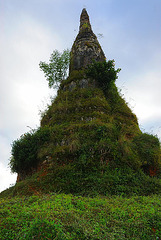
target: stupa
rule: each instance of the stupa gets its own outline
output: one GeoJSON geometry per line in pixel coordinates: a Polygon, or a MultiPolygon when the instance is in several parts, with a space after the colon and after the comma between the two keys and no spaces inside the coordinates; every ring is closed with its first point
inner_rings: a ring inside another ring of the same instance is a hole
{"type": "MultiPolygon", "coordinates": [[[[25,138],[22,146],[25,150],[26,143],[29,145],[28,141],[31,141],[31,148],[27,151],[26,156],[22,158],[20,150],[19,159],[20,166],[18,170],[15,160],[15,169],[17,168],[18,177],[19,181],[23,180],[29,175],[39,172],[36,176],[35,186],[50,186],[50,190],[45,188],[44,191],[61,191],[78,193],[89,190],[90,191],[96,187],[97,191],[103,194],[109,191],[113,192],[112,188],[108,181],[110,175],[112,170],[116,174],[116,169],[122,169],[122,172],[128,174],[128,171],[137,171],[140,169],[150,175],[155,175],[161,166],[160,157],[160,144],[158,139],[154,136],[142,133],[139,127],[136,116],[131,110],[124,99],[120,95],[114,82],[104,91],[97,83],[96,77],[90,78],[86,76],[86,70],[94,61],[103,64],[105,61],[105,55],[95,35],[92,30],[87,11],[83,8],[80,18],[80,23],[79,32],[71,49],[70,60],[69,77],[61,83],[56,97],[42,116],[40,129],[31,136],[27,142],[25,138]],[[38,142],[33,147],[33,139],[38,142]]],[[[118,185],[116,175],[113,181],[114,186],[118,185]]],[[[120,175],[120,185],[122,189],[124,183],[120,175]]]]}

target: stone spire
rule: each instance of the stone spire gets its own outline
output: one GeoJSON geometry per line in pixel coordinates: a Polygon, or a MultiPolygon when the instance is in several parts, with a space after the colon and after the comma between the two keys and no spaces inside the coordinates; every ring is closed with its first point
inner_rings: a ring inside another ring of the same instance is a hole
{"type": "Polygon", "coordinates": [[[88,13],[87,12],[85,8],[82,10],[82,12],[80,18],[80,23],[79,32],[84,32],[85,27],[87,32],[87,29],[89,33],[90,32],[92,31],[91,26],[89,19],[88,13]]]}
{"type": "Polygon", "coordinates": [[[82,11],[80,18],[80,23],[79,32],[73,45],[71,51],[71,56],[69,73],[70,75],[73,70],[80,70],[87,67],[93,60],[98,61],[103,61],[105,60],[105,56],[99,43],[96,36],[93,32],[90,23],[88,14],[85,8],[82,11]]]}

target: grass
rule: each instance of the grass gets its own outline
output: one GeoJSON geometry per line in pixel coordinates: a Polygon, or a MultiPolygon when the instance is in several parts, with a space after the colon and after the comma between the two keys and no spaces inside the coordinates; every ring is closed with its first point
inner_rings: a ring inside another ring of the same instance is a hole
{"type": "Polygon", "coordinates": [[[103,197],[99,196],[94,198],[77,196],[65,194],[54,194],[40,195],[34,195],[29,197],[1,198],[0,201],[0,240],[21,239],[27,239],[25,240],[35,239],[39,240],[44,239],[74,239],[107,239],[111,240],[115,239],[146,240],[160,239],[161,235],[161,208],[160,195],[134,197],[126,198],[116,196],[110,197],[103,197]]]}

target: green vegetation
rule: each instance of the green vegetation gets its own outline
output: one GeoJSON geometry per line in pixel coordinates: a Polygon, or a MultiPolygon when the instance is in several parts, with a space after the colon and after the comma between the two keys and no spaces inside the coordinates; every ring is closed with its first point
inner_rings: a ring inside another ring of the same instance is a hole
{"type": "Polygon", "coordinates": [[[151,171],[151,175],[155,175],[155,173],[161,169],[160,162],[160,160],[158,163],[158,156],[160,156],[160,144],[159,139],[155,136],[144,133],[144,134],[139,135],[134,138],[133,141],[136,150],[137,150],[141,160],[142,160],[142,166],[145,172],[151,171]]]}
{"type": "Polygon", "coordinates": [[[103,239],[108,239],[113,240],[117,239],[122,240],[126,239],[135,240],[153,240],[160,239],[161,233],[161,206],[160,197],[156,195],[149,197],[138,197],[138,196],[130,198],[114,197],[98,197],[92,198],[61,194],[56,194],[52,193],[47,195],[36,195],[28,197],[18,197],[10,199],[0,199],[0,239],[3,240],[19,240],[23,239],[28,240],[33,239],[42,240],[46,239],[71,240],[103,239]]]}
{"type": "Polygon", "coordinates": [[[161,194],[161,179],[155,176],[151,177],[146,174],[141,170],[135,171],[130,168],[131,167],[113,168],[112,163],[107,167],[101,168],[96,171],[96,166],[93,165],[92,167],[83,154],[82,154],[81,158],[78,163],[78,165],[71,163],[66,164],[67,159],[63,159],[60,163],[59,158],[57,163],[50,163],[48,167],[47,163],[42,164],[41,169],[35,173],[32,174],[32,176],[27,176],[25,180],[19,182],[13,187],[0,194],[4,197],[23,196],[28,196],[39,193],[42,194],[47,194],[50,192],[55,192],[62,193],[85,196],[91,196],[91,197],[99,195],[106,196],[112,196],[114,195],[126,197],[135,196],[146,196],[156,194],[161,194]]]}
{"type": "Polygon", "coordinates": [[[49,60],[49,63],[42,62],[41,61],[39,65],[41,70],[45,73],[45,76],[47,79],[49,87],[52,88],[50,87],[58,88],[59,84],[65,79],[67,75],[67,71],[69,67],[70,53],[68,49],[66,50],[64,50],[63,53],[58,52],[58,50],[53,51],[49,60]]]}
{"type": "Polygon", "coordinates": [[[49,140],[50,134],[50,129],[46,127],[44,128],[40,128],[37,130],[33,130],[30,132],[23,135],[17,140],[13,142],[12,147],[12,156],[10,162],[11,171],[19,173],[20,172],[25,172],[26,174],[30,173],[33,169],[37,167],[38,163],[37,154],[39,149],[49,140]]]}
{"type": "Polygon", "coordinates": [[[82,31],[85,30],[91,29],[90,28],[90,27],[89,23],[84,23],[82,26],[82,31]]]}
{"type": "Polygon", "coordinates": [[[96,79],[97,83],[98,81],[98,86],[104,91],[105,91],[109,88],[110,84],[114,83],[118,77],[117,75],[121,70],[120,68],[116,70],[115,71],[115,67],[114,60],[109,60],[108,62],[104,61],[105,62],[94,62],[87,68],[86,73],[87,77],[91,78],[96,79]]]}
{"type": "MultiPolygon", "coordinates": [[[[12,156],[10,164],[13,172],[17,172],[21,175],[31,175],[36,170],[40,170],[43,163],[47,162],[45,179],[43,181],[34,183],[37,179],[31,178],[38,192],[40,187],[42,192],[51,191],[79,194],[83,195],[86,194],[93,195],[98,194],[105,195],[110,194],[127,196],[135,194],[142,195],[155,194],[160,192],[161,185],[160,176],[161,164],[160,155],[160,144],[157,137],[147,134],[141,132],[138,125],[136,116],[132,112],[125,101],[119,94],[116,86],[114,82],[116,80],[118,71],[114,69],[114,61],[104,62],[92,65],[93,72],[96,66],[95,79],[99,86],[92,86],[93,76],[88,80],[89,87],[81,88],[80,85],[81,78],[76,80],[73,91],[70,87],[69,79],[63,82],[63,86],[67,86],[65,92],[62,86],[59,90],[58,95],[43,115],[41,122],[41,127],[36,131],[24,135],[13,143],[12,152],[12,156]],[[102,69],[101,78],[99,75],[100,67],[102,69]],[[50,181],[52,186],[50,188],[50,181]]],[[[89,77],[92,71],[89,70],[89,77]]],[[[15,189],[20,188],[16,185],[15,189]]]]}

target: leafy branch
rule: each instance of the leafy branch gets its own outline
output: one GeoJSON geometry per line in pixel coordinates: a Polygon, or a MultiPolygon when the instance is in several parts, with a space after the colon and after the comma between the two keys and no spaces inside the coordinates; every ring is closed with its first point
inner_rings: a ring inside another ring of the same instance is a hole
{"type": "Polygon", "coordinates": [[[61,54],[58,50],[54,50],[49,60],[49,63],[43,62],[41,61],[39,65],[40,69],[44,72],[46,79],[47,77],[48,84],[50,88],[58,88],[59,84],[67,77],[67,74],[69,66],[70,57],[70,53],[69,49],[65,50],[61,54]]]}

